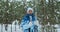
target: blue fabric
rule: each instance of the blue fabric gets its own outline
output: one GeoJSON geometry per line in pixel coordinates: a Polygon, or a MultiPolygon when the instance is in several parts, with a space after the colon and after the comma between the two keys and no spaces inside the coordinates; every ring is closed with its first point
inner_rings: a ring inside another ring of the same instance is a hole
{"type": "Polygon", "coordinates": [[[29,29],[26,29],[22,32],[29,32],[29,29]]]}
{"type": "MultiPolygon", "coordinates": [[[[29,16],[33,16],[32,17],[33,26],[31,28],[30,26],[31,32],[34,28],[34,27],[35,15],[33,14],[26,14],[23,18],[21,23],[21,27],[23,27],[23,25],[27,23],[28,25],[30,21],[30,20],[29,16]]],[[[26,30],[25,28],[24,32],[28,32],[28,29],[30,28],[24,27],[27,28],[26,30]]]]}
{"type": "Polygon", "coordinates": [[[36,21],[35,20],[35,18],[34,14],[26,14],[23,18],[21,24],[21,28],[24,24],[29,23],[30,19],[29,16],[32,16],[32,22],[36,21]]]}

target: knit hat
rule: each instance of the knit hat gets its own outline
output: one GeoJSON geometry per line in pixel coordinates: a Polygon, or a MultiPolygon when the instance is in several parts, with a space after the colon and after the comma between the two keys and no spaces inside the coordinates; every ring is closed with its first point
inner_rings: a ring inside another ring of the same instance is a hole
{"type": "Polygon", "coordinates": [[[34,12],[33,9],[33,8],[28,8],[27,11],[28,14],[31,9],[32,13],[34,12]]]}

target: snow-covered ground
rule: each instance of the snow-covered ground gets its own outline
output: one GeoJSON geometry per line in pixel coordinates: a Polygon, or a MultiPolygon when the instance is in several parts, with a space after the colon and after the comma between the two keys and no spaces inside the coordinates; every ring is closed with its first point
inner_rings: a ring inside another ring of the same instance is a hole
{"type": "MultiPolygon", "coordinates": [[[[23,32],[21,29],[20,25],[18,25],[18,22],[20,22],[16,20],[12,22],[12,26],[11,24],[8,24],[7,31],[5,30],[5,26],[6,24],[1,25],[0,23],[0,32],[23,32]],[[16,26],[15,24],[16,22],[16,26]]],[[[57,23],[54,27],[58,28],[57,29],[56,28],[57,32],[60,32],[60,27],[57,23]]],[[[40,24],[39,28],[39,32],[43,31],[41,29],[42,26],[40,24]]]]}
{"type": "Polygon", "coordinates": [[[12,22],[12,26],[11,24],[8,24],[7,31],[5,30],[5,26],[6,24],[1,25],[0,23],[0,32],[22,32],[21,28],[20,30],[20,25],[18,25],[18,22],[20,22],[16,20],[12,22]],[[16,26],[15,24],[16,22],[16,26]]]}
{"type": "Polygon", "coordinates": [[[5,24],[3,24],[3,28],[0,23],[0,32],[11,32],[12,31],[13,32],[22,32],[20,29],[19,25],[12,25],[12,28],[10,23],[9,25],[8,23],[7,31],[5,29],[5,24]],[[13,30],[11,30],[11,29],[12,29],[13,30]]]}
{"type": "MultiPolygon", "coordinates": [[[[0,23],[0,32],[22,32],[22,30],[21,30],[19,25],[15,25],[13,24],[11,29],[11,24],[8,24],[7,31],[5,30],[5,26],[6,24],[3,24],[3,28],[0,23]],[[12,30],[11,30],[12,29],[12,30]]],[[[55,27],[57,27],[57,29],[56,28],[57,32],[60,32],[60,28],[58,27],[58,25],[55,25],[55,27]]]]}

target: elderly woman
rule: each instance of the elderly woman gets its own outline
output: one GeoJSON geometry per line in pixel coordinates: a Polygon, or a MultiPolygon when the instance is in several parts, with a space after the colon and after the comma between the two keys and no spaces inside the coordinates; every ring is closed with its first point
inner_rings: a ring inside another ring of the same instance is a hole
{"type": "Polygon", "coordinates": [[[27,11],[26,15],[23,17],[20,27],[21,26],[23,30],[23,32],[34,32],[34,23],[36,19],[35,18],[34,12],[32,8],[28,8],[27,11]]]}

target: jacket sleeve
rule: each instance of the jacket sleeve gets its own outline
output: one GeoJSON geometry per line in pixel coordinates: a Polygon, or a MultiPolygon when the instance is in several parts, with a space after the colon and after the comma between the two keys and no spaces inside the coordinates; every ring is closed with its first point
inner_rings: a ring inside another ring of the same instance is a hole
{"type": "Polygon", "coordinates": [[[23,26],[26,22],[26,20],[27,22],[26,17],[22,17],[24,18],[22,20],[20,26],[23,27],[23,26]]]}

